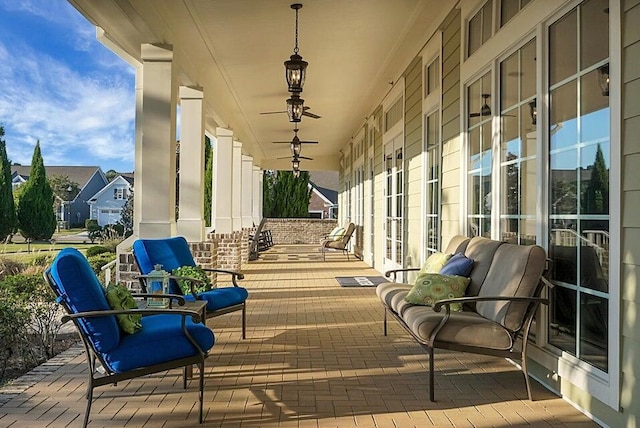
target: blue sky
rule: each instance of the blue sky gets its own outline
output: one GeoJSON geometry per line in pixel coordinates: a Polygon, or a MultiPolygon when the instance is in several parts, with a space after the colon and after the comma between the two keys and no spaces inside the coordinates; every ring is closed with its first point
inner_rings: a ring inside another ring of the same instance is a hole
{"type": "Polygon", "coordinates": [[[0,122],[5,128],[5,140],[10,161],[30,165],[35,144],[39,139],[45,165],[97,165],[105,171],[112,169],[121,172],[133,171],[135,98],[134,93],[134,69],[97,41],[94,27],[65,0],[0,0],[0,122]]]}

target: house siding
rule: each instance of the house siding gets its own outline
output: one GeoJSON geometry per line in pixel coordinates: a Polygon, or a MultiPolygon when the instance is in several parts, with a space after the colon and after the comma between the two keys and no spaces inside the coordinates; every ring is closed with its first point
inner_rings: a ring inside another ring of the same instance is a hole
{"type": "Polygon", "coordinates": [[[443,31],[442,36],[442,118],[441,130],[442,142],[442,173],[441,180],[442,184],[441,205],[441,242],[446,243],[455,235],[460,233],[460,204],[462,195],[461,184],[461,160],[460,95],[461,27],[461,15],[460,10],[453,10],[445,20],[442,27],[443,31]]]}
{"type": "Polygon", "coordinates": [[[423,91],[422,64],[422,58],[417,56],[404,73],[405,81],[405,112],[404,116],[405,122],[405,156],[404,169],[405,189],[404,208],[405,212],[404,235],[404,262],[405,266],[416,266],[421,264],[423,251],[422,236],[422,224],[423,220],[422,209],[422,137],[423,133],[422,118],[422,95],[423,91]]]}

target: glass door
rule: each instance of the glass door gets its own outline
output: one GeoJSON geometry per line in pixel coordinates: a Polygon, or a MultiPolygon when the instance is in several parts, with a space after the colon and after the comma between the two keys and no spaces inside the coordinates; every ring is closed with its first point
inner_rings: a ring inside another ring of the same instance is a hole
{"type": "Polygon", "coordinates": [[[403,263],[403,222],[404,200],[403,196],[404,184],[404,161],[402,139],[402,135],[398,135],[385,145],[385,247],[384,270],[401,268],[403,263]]]}

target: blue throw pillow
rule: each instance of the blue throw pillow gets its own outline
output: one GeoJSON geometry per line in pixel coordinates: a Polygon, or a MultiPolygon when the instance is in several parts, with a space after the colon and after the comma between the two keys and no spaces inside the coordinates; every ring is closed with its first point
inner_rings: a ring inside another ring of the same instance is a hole
{"type": "Polygon", "coordinates": [[[461,253],[457,253],[448,260],[439,273],[443,275],[454,275],[458,276],[469,277],[474,265],[474,260],[468,258],[461,253]]]}

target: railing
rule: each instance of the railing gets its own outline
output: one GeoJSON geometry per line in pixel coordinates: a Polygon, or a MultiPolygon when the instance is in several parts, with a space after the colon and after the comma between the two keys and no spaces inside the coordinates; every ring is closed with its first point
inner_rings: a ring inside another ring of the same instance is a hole
{"type": "Polygon", "coordinates": [[[101,267],[101,271],[105,272],[104,273],[104,282],[105,286],[109,284],[110,284],[112,275],[112,267],[116,265],[117,259],[117,258],[101,267]]]}
{"type": "Polygon", "coordinates": [[[553,240],[552,241],[555,245],[564,246],[575,246],[579,243],[584,246],[588,246],[594,249],[595,252],[603,269],[608,273],[608,260],[609,238],[609,234],[607,231],[599,230],[585,230],[582,235],[578,234],[574,229],[554,229],[551,231],[553,240]]]}

